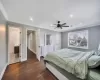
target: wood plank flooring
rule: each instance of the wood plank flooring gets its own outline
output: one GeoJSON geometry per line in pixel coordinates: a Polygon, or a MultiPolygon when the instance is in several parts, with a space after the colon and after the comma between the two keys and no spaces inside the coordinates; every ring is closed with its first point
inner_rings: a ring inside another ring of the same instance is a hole
{"type": "Polygon", "coordinates": [[[28,49],[28,60],[24,62],[13,64],[9,65],[6,70],[2,79],[3,80],[57,80],[45,67],[43,60],[41,59],[40,63],[36,58],[35,54],[34,54],[30,51],[28,49]]]}

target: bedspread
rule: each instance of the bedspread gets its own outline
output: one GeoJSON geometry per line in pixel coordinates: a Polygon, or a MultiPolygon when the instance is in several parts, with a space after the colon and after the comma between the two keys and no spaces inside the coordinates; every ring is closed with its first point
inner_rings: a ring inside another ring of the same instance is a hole
{"type": "Polygon", "coordinates": [[[61,49],[63,50],[54,51],[56,52],[51,52],[46,55],[45,60],[48,61],[52,62],[61,68],[62,68],[67,71],[73,74],[77,77],[82,78],[80,79],[85,79],[87,75],[88,71],[88,66],[87,62],[88,58],[89,58],[93,55],[93,51],[89,52],[84,52],[68,49],[61,49]]]}

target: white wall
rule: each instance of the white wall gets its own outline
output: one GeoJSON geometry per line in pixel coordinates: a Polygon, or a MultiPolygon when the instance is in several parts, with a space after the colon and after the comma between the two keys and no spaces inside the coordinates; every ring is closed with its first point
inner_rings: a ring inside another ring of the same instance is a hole
{"type": "Polygon", "coordinates": [[[2,79],[3,75],[4,72],[7,65],[8,60],[6,59],[8,59],[7,56],[7,29],[6,24],[6,20],[7,18],[8,20],[7,15],[3,6],[1,2],[1,0],[0,1],[0,80],[2,79]]]}
{"type": "Polygon", "coordinates": [[[30,37],[28,33],[27,35],[27,46],[29,49],[30,45],[30,37]]]}
{"type": "Polygon", "coordinates": [[[7,60],[6,47],[6,29],[5,25],[1,24],[3,25],[0,25],[0,75],[2,71],[4,66],[7,64],[7,60]]]}
{"type": "Polygon", "coordinates": [[[18,28],[13,27],[9,27],[9,51],[8,49],[9,52],[7,53],[14,53],[14,46],[19,46],[20,44],[20,29],[18,28]]]}
{"type": "Polygon", "coordinates": [[[7,37],[6,30],[7,30],[6,25],[6,20],[3,13],[2,9],[1,9],[3,6],[1,8],[1,4],[0,2],[0,80],[1,80],[3,74],[6,66],[7,66],[7,61],[8,63],[7,56],[7,40],[6,42],[7,37]]]}

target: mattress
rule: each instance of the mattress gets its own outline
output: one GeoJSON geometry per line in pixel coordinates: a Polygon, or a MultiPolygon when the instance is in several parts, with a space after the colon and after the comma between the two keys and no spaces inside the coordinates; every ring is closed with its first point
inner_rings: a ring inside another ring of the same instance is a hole
{"type": "MultiPolygon", "coordinates": [[[[49,62],[47,63],[49,64],[56,69],[67,78],[70,80],[83,80],[78,78],[72,74],[68,72],[63,69],[62,69],[53,63],[49,62]]],[[[84,80],[100,80],[100,68],[95,68],[97,69],[90,69],[88,74],[87,79],[84,80]]]]}

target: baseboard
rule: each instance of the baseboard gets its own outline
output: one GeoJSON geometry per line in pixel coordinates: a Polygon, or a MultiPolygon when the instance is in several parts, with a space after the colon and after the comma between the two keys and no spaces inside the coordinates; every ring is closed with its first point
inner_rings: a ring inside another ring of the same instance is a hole
{"type": "Polygon", "coordinates": [[[33,51],[31,52],[35,53],[36,57],[38,60],[39,62],[40,60],[40,56],[37,55],[37,53],[30,49],[28,50],[33,51]]]}
{"type": "Polygon", "coordinates": [[[40,60],[40,56],[38,55],[36,55],[36,57],[38,60],[39,62],[40,60]]]}
{"type": "Polygon", "coordinates": [[[8,65],[8,62],[4,67],[0,75],[0,80],[2,80],[2,78],[8,65]]]}
{"type": "Polygon", "coordinates": [[[28,60],[25,58],[20,60],[22,61],[21,62],[28,60]]]}
{"type": "Polygon", "coordinates": [[[36,52],[31,49],[28,49],[31,51],[36,54],[36,52]]]}
{"type": "Polygon", "coordinates": [[[33,51],[31,52],[35,53],[36,57],[38,60],[39,62],[40,60],[40,58],[37,54],[37,53],[30,49],[28,50],[33,51]]]}

